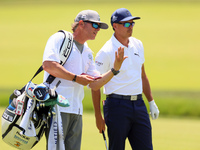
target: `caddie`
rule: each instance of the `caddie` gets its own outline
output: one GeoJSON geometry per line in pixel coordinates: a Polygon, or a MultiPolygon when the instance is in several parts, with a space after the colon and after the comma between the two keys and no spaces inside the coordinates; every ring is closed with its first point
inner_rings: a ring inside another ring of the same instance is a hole
{"type": "Polygon", "coordinates": [[[104,120],[101,115],[100,102],[100,98],[97,96],[93,98],[94,103],[95,115],[98,129],[101,133],[105,128],[105,122],[107,126],[108,135],[109,139],[109,150],[125,150],[125,141],[127,137],[133,150],[153,150],[152,141],[152,137],[151,126],[149,116],[145,104],[143,100],[142,93],[145,95],[149,103],[151,115],[153,119],[157,119],[159,114],[158,108],[153,98],[148,78],[145,72],[144,61],[144,51],[142,42],[134,37],[132,37],[133,28],[135,24],[135,20],[141,19],[138,17],[133,17],[130,11],[124,8],[120,8],[115,11],[111,16],[111,24],[115,33],[112,36],[105,44],[100,50],[97,54],[95,60],[97,70],[102,74],[108,71],[113,65],[114,59],[113,55],[116,49],[120,47],[124,47],[124,55],[129,56],[123,63],[120,70],[113,70],[115,75],[108,83],[104,85],[104,94],[106,94],[106,100],[103,107],[104,109],[104,120]]]}
{"type": "MultiPolygon", "coordinates": [[[[96,69],[93,59],[92,50],[88,46],[86,42],[88,40],[94,40],[96,36],[100,29],[107,29],[108,25],[100,21],[100,16],[96,11],[92,10],[82,10],[76,17],[72,25],[73,37],[73,47],[71,52],[66,62],[63,66],[60,63],[59,52],[64,36],[63,32],[58,32],[52,35],[48,40],[45,49],[43,57],[43,69],[45,70],[44,79],[45,82],[49,74],[57,78],[51,83],[49,88],[53,88],[59,79],[62,82],[56,90],[58,94],[62,95],[68,99],[71,107],[58,107],[61,115],[61,120],[58,122],[51,122],[50,128],[46,131],[47,147],[48,150],[64,150],[80,150],[81,145],[82,125],[82,118],[83,110],[82,101],[84,97],[84,86],[92,83],[98,89],[110,80],[113,76],[112,70],[110,70],[100,77],[102,79],[95,80],[94,76],[98,77],[100,74],[96,69]],[[63,135],[58,135],[58,127],[61,123],[63,128],[63,135]],[[53,136],[48,135],[53,127],[53,136]],[[59,140],[65,141],[61,145],[59,140]],[[63,139],[57,138],[61,136],[63,137],[63,139]]],[[[124,57],[124,49],[119,48],[116,54],[114,54],[115,62],[113,68],[119,70],[123,62],[126,57],[124,57]]]]}

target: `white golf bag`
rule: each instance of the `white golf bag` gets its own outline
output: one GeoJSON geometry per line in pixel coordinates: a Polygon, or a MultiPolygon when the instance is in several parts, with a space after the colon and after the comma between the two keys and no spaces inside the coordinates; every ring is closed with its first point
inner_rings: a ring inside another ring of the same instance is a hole
{"type": "Polygon", "coordinates": [[[18,149],[26,150],[30,149],[36,145],[37,143],[41,138],[44,132],[45,126],[46,128],[46,124],[41,118],[39,118],[35,125],[30,119],[32,114],[33,115],[35,104],[34,100],[28,98],[25,94],[26,93],[21,93],[23,94],[19,96],[18,95],[17,100],[12,101],[10,105],[7,107],[2,116],[2,140],[8,144],[18,149]],[[28,121],[26,122],[29,133],[25,135],[24,133],[25,129],[20,126],[20,125],[22,121],[28,121]],[[20,115],[19,113],[22,113],[21,110],[29,113],[25,115],[24,113],[20,115]],[[15,102],[16,102],[19,101],[19,102],[16,108],[15,102]],[[29,106],[29,111],[27,109],[29,106]],[[25,108],[24,110],[22,109],[25,108]]]}

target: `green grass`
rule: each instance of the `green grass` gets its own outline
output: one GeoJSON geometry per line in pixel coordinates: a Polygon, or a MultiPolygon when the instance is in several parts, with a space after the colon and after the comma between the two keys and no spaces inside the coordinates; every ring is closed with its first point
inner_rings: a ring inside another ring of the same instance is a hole
{"type": "MultiPolygon", "coordinates": [[[[160,117],[160,118],[156,120],[152,120],[152,128],[153,140],[154,150],[198,150],[200,149],[200,145],[199,141],[200,137],[199,132],[200,134],[200,127],[199,129],[200,120],[198,119],[170,118],[164,118],[160,117]]],[[[83,116],[83,125],[82,146],[82,150],[103,150],[106,148],[105,147],[102,135],[98,133],[98,130],[96,129],[95,122],[94,114],[92,113],[84,113],[83,116]]],[[[44,150],[46,142],[44,136],[41,141],[32,149],[35,150],[44,150]]],[[[0,139],[1,150],[14,150],[14,148],[12,148],[1,140],[0,139]]],[[[126,143],[126,150],[131,150],[128,140],[126,143]]],[[[0,108],[0,114],[2,115],[4,108],[0,108]]],[[[107,137],[107,141],[108,143],[108,139],[107,137]]],[[[1,129],[0,132],[1,134],[1,129]]]]}

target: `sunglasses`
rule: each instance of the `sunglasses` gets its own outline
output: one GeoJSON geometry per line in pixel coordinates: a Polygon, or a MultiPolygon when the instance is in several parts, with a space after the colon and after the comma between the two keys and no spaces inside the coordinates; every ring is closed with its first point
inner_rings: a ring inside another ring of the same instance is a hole
{"type": "Polygon", "coordinates": [[[132,23],[128,22],[122,23],[119,22],[118,24],[123,24],[123,26],[128,28],[128,27],[136,25],[135,24],[135,22],[130,22],[132,23]]]}
{"type": "Polygon", "coordinates": [[[97,29],[100,28],[100,24],[94,22],[88,21],[83,21],[86,22],[91,23],[93,28],[97,29]]]}

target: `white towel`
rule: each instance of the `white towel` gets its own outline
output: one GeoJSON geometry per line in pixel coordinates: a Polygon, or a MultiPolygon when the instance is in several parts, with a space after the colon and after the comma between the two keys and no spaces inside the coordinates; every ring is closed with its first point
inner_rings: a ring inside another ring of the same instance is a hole
{"type": "Polygon", "coordinates": [[[25,112],[23,117],[20,123],[20,128],[21,126],[24,130],[25,131],[20,133],[30,137],[36,136],[36,132],[34,124],[30,119],[30,116],[35,107],[36,103],[36,101],[31,99],[29,99],[27,105],[27,107],[26,112],[25,112]]]}
{"type": "Polygon", "coordinates": [[[56,150],[58,147],[58,150],[65,150],[64,139],[63,133],[62,120],[60,112],[59,107],[58,105],[55,105],[56,113],[56,115],[54,115],[51,123],[50,128],[48,140],[48,150],[56,150]]]}

